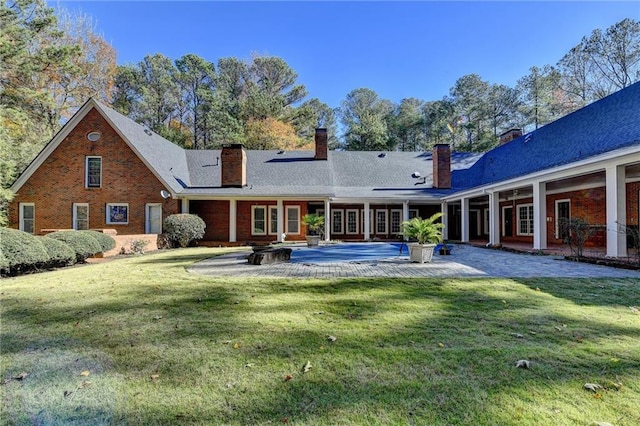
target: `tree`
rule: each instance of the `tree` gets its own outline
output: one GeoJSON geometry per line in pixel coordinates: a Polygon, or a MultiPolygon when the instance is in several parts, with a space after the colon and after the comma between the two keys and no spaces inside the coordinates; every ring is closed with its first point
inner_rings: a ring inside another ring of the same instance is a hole
{"type": "Polygon", "coordinates": [[[461,119],[455,112],[455,106],[453,102],[450,98],[445,98],[441,100],[428,102],[424,106],[423,112],[425,123],[424,129],[427,148],[440,143],[449,143],[454,150],[457,144],[461,119]]]}
{"type": "Polygon", "coordinates": [[[188,115],[191,125],[192,141],[191,146],[194,148],[204,148],[207,143],[209,130],[205,116],[212,106],[212,95],[214,88],[215,69],[213,64],[194,54],[188,54],[175,61],[178,72],[177,76],[182,92],[182,97],[188,107],[188,115]]]}
{"type": "Polygon", "coordinates": [[[423,114],[424,106],[424,102],[415,98],[406,98],[401,100],[401,103],[395,107],[393,113],[389,119],[389,129],[391,142],[399,151],[418,151],[424,149],[426,140],[424,131],[425,119],[423,114]]]}
{"type": "Polygon", "coordinates": [[[556,90],[559,86],[559,73],[550,66],[547,65],[542,68],[534,67],[530,68],[530,74],[520,79],[517,83],[522,102],[522,112],[525,125],[533,125],[536,130],[542,125],[550,122],[559,117],[558,110],[562,110],[557,101],[553,98],[557,94],[556,90]]]}
{"type": "Polygon", "coordinates": [[[494,143],[497,143],[498,137],[502,132],[513,126],[516,119],[516,114],[520,103],[517,91],[505,85],[497,85],[490,85],[488,96],[488,112],[492,123],[494,143]]]}
{"type": "Polygon", "coordinates": [[[389,101],[380,99],[376,93],[370,89],[360,88],[350,92],[343,101],[340,109],[341,121],[345,128],[345,148],[349,150],[387,150],[389,146],[389,134],[387,124],[387,118],[393,107],[389,101]]]}
{"type": "Polygon", "coordinates": [[[483,147],[492,144],[486,139],[491,138],[491,133],[488,129],[490,125],[490,110],[489,99],[490,87],[489,83],[483,80],[476,74],[470,74],[462,77],[457,80],[454,86],[450,91],[451,98],[454,104],[457,115],[461,117],[460,125],[464,130],[466,137],[466,144],[463,148],[470,151],[479,150],[483,147]]]}
{"type": "Polygon", "coordinates": [[[289,124],[276,119],[272,117],[268,117],[263,119],[250,119],[245,126],[245,144],[248,149],[271,150],[275,149],[292,150],[301,149],[304,142],[297,136],[294,128],[289,124]]]}
{"type": "Polygon", "coordinates": [[[330,149],[336,149],[339,145],[339,141],[337,133],[337,124],[334,110],[316,98],[314,98],[302,103],[298,109],[296,117],[292,122],[298,136],[309,143],[313,141],[315,133],[315,129],[319,128],[323,128],[327,129],[328,139],[328,145],[330,149]]]}
{"type": "Polygon", "coordinates": [[[584,43],[584,49],[590,56],[591,61],[601,74],[612,86],[611,92],[628,86],[640,78],[640,22],[627,18],[610,27],[604,32],[599,29],[594,30],[590,36],[584,43]]]}

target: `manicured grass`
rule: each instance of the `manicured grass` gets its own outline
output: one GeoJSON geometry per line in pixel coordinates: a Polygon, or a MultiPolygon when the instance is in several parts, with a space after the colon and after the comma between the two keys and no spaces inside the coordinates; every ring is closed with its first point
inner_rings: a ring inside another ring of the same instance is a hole
{"type": "Polygon", "coordinates": [[[346,279],[318,280],[211,278],[186,273],[185,266],[223,250],[198,248],[171,251],[0,281],[0,298],[2,424],[128,424],[139,425],[164,424],[435,425],[463,424],[586,425],[596,420],[617,425],[640,425],[640,315],[629,307],[640,307],[640,284],[637,280],[541,279],[346,279]],[[606,388],[596,393],[583,389],[584,383],[598,383],[606,388]],[[530,360],[530,369],[515,368],[517,360],[530,360]],[[302,373],[308,361],[311,370],[302,373]],[[22,380],[10,379],[28,373],[22,380]]]}

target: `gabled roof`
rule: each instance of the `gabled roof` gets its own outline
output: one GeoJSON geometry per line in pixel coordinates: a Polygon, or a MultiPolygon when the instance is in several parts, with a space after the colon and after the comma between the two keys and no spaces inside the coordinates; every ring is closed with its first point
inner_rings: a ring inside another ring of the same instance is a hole
{"type": "Polygon", "coordinates": [[[640,145],[640,81],[536,130],[486,152],[481,159],[468,170],[462,173],[454,173],[452,177],[454,185],[470,188],[494,183],[569,164],[622,148],[640,145]]]}
{"type": "Polygon", "coordinates": [[[189,177],[184,150],[114,110],[100,103],[93,99],[89,99],[49,142],[16,180],[11,187],[12,192],[17,192],[20,188],[45,160],[62,142],[82,119],[94,108],[98,111],[120,136],[124,141],[138,156],[165,186],[173,192],[178,194],[188,182],[189,177]]]}

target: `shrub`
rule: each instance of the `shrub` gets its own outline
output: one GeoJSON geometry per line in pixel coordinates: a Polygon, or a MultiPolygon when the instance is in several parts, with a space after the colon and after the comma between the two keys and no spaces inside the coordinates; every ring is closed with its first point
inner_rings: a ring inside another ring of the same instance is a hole
{"type": "Polygon", "coordinates": [[[42,236],[37,239],[42,243],[50,258],[47,267],[62,267],[74,264],[76,260],[76,253],[67,243],[53,238],[49,238],[42,236]]]}
{"type": "Polygon", "coordinates": [[[173,246],[186,247],[190,245],[204,236],[206,224],[199,216],[191,214],[175,214],[167,217],[164,222],[165,230],[165,234],[173,246]]]}
{"type": "Polygon", "coordinates": [[[108,235],[100,232],[88,230],[82,230],[77,232],[85,233],[97,240],[101,247],[101,252],[106,252],[115,248],[116,244],[115,239],[108,235]]]}
{"type": "Polygon", "coordinates": [[[569,247],[572,253],[578,258],[582,257],[586,241],[593,233],[593,229],[590,225],[584,218],[576,217],[570,218],[559,218],[559,224],[561,235],[564,235],[564,241],[569,247]]]}
{"type": "Polygon", "coordinates": [[[90,233],[75,231],[58,231],[47,235],[48,238],[53,238],[66,243],[75,251],[76,256],[76,260],[79,264],[85,262],[87,258],[98,253],[102,252],[102,248],[96,239],[90,233]]]}
{"type": "Polygon", "coordinates": [[[18,230],[7,228],[0,228],[0,252],[2,252],[4,259],[0,267],[5,274],[14,275],[38,269],[46,265],[50,258],[40,240],[31,234],[18,230]]]}
{"type": "Polygon", "coordinates": [[[130,243],[130,252],[133,254],[140,255],[145,253],[146,245],[147,247],[147,242],[143,239],[138,239],[136,240],[132,240],[130,243]]]}

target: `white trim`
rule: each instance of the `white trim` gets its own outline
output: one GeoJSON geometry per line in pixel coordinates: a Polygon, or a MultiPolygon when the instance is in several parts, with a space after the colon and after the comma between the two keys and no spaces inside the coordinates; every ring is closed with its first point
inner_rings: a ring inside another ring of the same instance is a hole
{"type": "Polygon", "coordinates": [[[235,199],[231,199],[233,200],[229,200],[229,230],[228,228],[229,236],[229,242],[237,242],[237,203],[235,199]]]}
{"type": "Polygon", "coordinates": [[[105,220],[106,224],[113,225],[128,225],[129,223],[130,212],[129,205],[128,203],[106,203],[105,212],[106,216],[105,220]],[[126,222],[112,222],[110,218],[110,208],[112,207],[126,207],[126,222]]]}
{"type": "Polygon", "coordinates": [[[301,230],[300,211],[300,206],[296,205],[285,206],[285,217],[286,215],[285,222],[286,225],[285,230],[286,235],[299,235],[301,230]],[[289,213],[292,209],[296,211],[295,216],[295,220],[297,228],[297,232],[293,231],[289,228],[290,220],[291,219],[289,213]]]}
{"type": "Polygon", "coordinates": [[[156,234],[151,232],[151,216],[150,212],[152,207],[160,207],[160,230],[157,234],[161,234],[163,230],[163,220],[162,203],[146,203],[145,208],[145,234],[156,234]]]}
{"type": "Polygon", "coordinates": [[[25,230],[24,223],[24,207],[33,207],[32,231],[29,233],[34,234],[35,234],[35,203],[19,203],[19,230],[23,231],[24,232],[30,232],[25,230]]]}
{"type": "Polygon", "coordinates": [[[535,227],[534,219],[535,212],[534,211],[534,203],[529,203],[525,204],[516,204],[516,236],[533,236],[535,227]],[[532,229],[527,230],[530,232],[521,232],[520,223],[520,210],[526,208],[528,213],[529,207],[531,210],[531,215],[527,214],[527,219],[528,223],[527,228],[531,227],[532,229]]]}
{"type": "Polygon", "coordinates": [[[344,233],[344,210],[342,209],[331,209],[331,230],[332,234],[336,234],[343,235],[344,233]],[[338,222],[334,219],[336,214],[339,214],[340,217],[339,230],[340,231],[336,230],[335,226],[338,222]]]}
{"type": "Polygon", "coordinates": [[[85,171],[84,169],[85,176],[85,189],[97,189],[102,188],[103,176],[103,167],[102,156],[85,156],[85,171]],[[92,159],[100,159],[100,175],[99,179],[100,179],[99,185],[95,186],[90,186],[89,181],[89,161],[92,159]]]}
{"type": "Polygon", "coordinates": [[[490,223],[489,208],[483,208],[482,211],[483,218],[482,219],[482,235],[489,235],[490,233],[490,223]]]}
{"type": "Polygon", "coordinates": [[[375,234],[378,235],[388,235],[389,226],[388,221],[388,213],[387,209],[376,209],[375,214],[375,234]],[[380,218],[379,214],[382,213],[383,215],[383,220],[384,228],[381,232],[380,227],[380,218]]]}
{"type": "Polygon", "coordinates": [[[555,238],[558,239],[560,238],[559,225],[559,204],[565,202],[569,203],[569,218],[571,218],[571,199],[558,199],[554,201],[555,221],[555,238]]]}
{"type": "Polygon", "coordinates": [[[268,211],[267,206],[263,205],[252,205],[251,208],[251,236],[260,236],[267,235],[268,223],[268,211]],[[264,214],[263,218],[264,224],[264,232],[256,232],[256,228],[255,223],[256,222],[255,215],[255,211],[259,209],[263,210],[264,214]]]}
{"type": "Polygon", "coordinates": [[[349,235],[358,234],[359,232],[360,214],[360,210],[358,209],[346,209],[345,212],[345,216],[344,220],[345,224],[345,233],[349,235]],[[354,231],[350,231],[349,226],[349,214],[351,213],[355,213],[355,229],[354,231]]]}
{"type": "MultiPolygon", "coordinates": [[[[402,233],[402,224],[404,220],[404,209],[392,209],[390,210],[389,221],[389,225],[390,233],[393,235],[398,235],[402,233]],[[398,225],[398,229],[396,230],[393,229],[393,217],[394,213],[400,213],[398,225]]],[[[408,215],[408,211],[407,209],[407,213],[408,215]]]]}
{"type": "Polygon", "coordinates": [[[279,225],[278,216],[278,205],[268,205],[267,212],[268,221],[267,228],[267,235],[278,235],[278,223],[279,225]],[[275,229],[273,229],[273,223],[271,222],[275,222],[275,229]],[[275,211],[275,216],[274,214],[275,211]]]}
{"type": "Polygon", "coordinates": [[[78,215],[77,208],[81,206],[83,206],[87,208],[87,219],[86,217],[87,227],[84,229],[89,229],[90,219],[89,221],[90,217],[89,204],[87,203],[73,203],[72,208],[72,229],[76,230],[80,229],[78,227],[78,215]]]}

